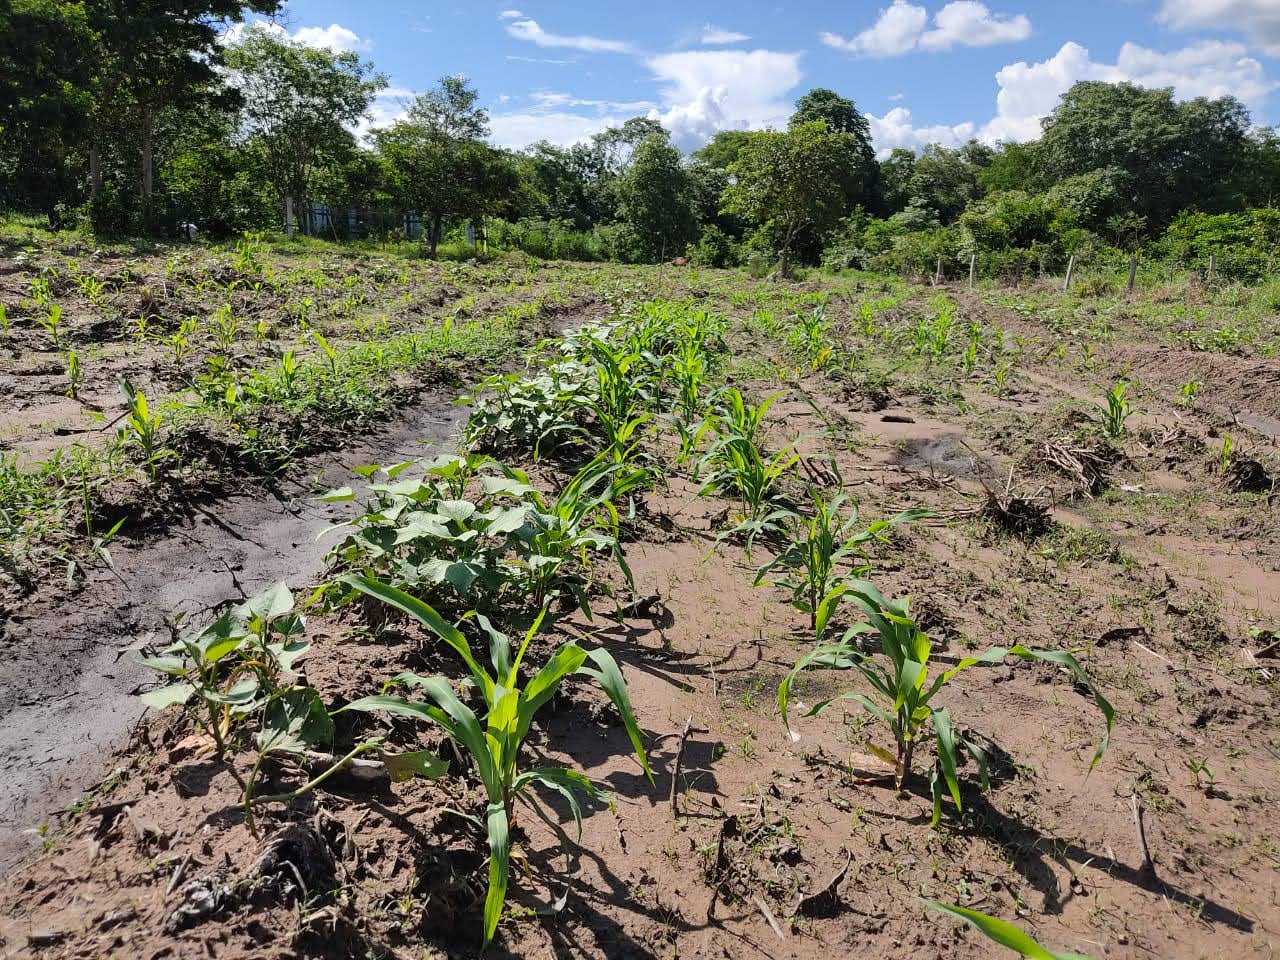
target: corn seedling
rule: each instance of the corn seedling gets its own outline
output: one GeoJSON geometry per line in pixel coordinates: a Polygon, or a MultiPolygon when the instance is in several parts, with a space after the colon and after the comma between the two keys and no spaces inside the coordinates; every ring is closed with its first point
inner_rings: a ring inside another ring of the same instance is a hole
{"type": "Polygon", "coordinates": [[[1118,381],[1106,395],[1105,400],[1105,406],[1100,406],[1101,418],[1104,431],[1109,438],[1118,439],[1124,435],[1126,422],[1134,411],[1127,398],[1129,386],[1128,381],[1118,381]]]}
{"type": "Polygon", "coordinates": [[[44,329],[49,336],[52,345],[57,349],[61,344],[61,336],[62,306],[55,304],[49,304],[45,312],[36,316],[37,323],[44,329]]]}
{"type": "Polygon", "coordinates": [[[222,355],[230,357],[234,349],[235,341],[239,331],[239,322],[235,315],[231,304],[227,303],[220,306],[211,319],[211,328],[215,343],[222,355]]]}
{"type": "Polygon", "coordinates": [[[1179,390],[1179,396],[1178,401],[1179,405],[1185,409],[1193,409],[1203,384],[1200,380],[1192,379],[1181,386],[1179,390]]]}
{"type": "Polygon", "coordinates": [[[391,680],[382,694],[363,698],[343,707],[344,711],[376,712],[435,724],[470,755],[486,791],[487,803],[483,821],[475,819],[487,834],[490,851],[488,887],[483,917],[483,942],[486,946],[494,936],[505,903],[517,800],[525,802],[552,824],[556,818],[542,814],[532,788],[546,789],[569,805],[581,837],[582,813],[578,797],[609,802],[605,793],[580,771],[547,765],[520,770],[520,754],[536,713],[551,700],[562,682],[571,675],[584,675],[599,683],[621,716],[630,742],[647,778],[653,779],[620,668],[605,649],[585,650],[572,641],[562,644],[536,673],[521,685],[520,669],[529,645],[547,616],[544,605],[513,657],[509,639],[484,620],[476,619],[488,635],[492,673],[475,659],[464,634],[424,603],[373,579],[347,576],[344,583],[407,614],[459,654],[469,672],[471,682],[486,708],[482,719],[456,696],[453,683],[445,676],[423,677],[407,672],[391,680]],[[423,694],[426,703],[391,695],[385,691],[396,686],[423,694]]]}
{"type": "Polygon", "coordinates": [[[163,417],[160,413],[152,413],[145,394],[133,387],[129,381],[121,379],[120,387],[128,408],[128,413],[124,426],[117,432],[122,441],[128,440],[137,445],[142,455],[144,465],[152,482],[156,479],[158,463],[171,453],[161,446],[161,432],[163,417]]]}
{"type": "Polygon", "coordinates": [[[920,898],[923,905],[927,908],[967,923],[990,940],[1029,960],[1090,960],[1086,956],[1070,953],[1057,953],[1048,950],[1018,927],[990,915],[968,908],[920,898]]]}
{"type": "Polygon", "coordinates": [[[7,308],[4,304],[0,304],[0,332],[7,334],[10,332],[11,322],[7,312],[7,308]]]}
{"type": "Polygon", "coordinates": [[[78,393],[82,378],[82,369],[77,352],[73,349],[68,351],[67,360],[67,374],[68,386],[67,395],[73,399],[78,399],[78,393]]]}
{"type": "Polygon", "coordinates": [[[1234,438],[1230,434],[1224,435],[1222,445],[1219,456],[1219,469],[1224,476],[1230,471],[1236,445],[1234,438]]]}
{"type": "Polygon", "coordinates": [[[867,622],[854,627],[837,643],[818,646],[799,660],[778,688],[777,699],[786,731],[794,738],[789,722],[790,691],[800,673],[814,666],[857,670],[870,685],[873,696],[851,691],[816,704],[806,715],[818,715],[837,702],[853,700],[888,727],[896,744],[893,753],[869,742],[867,748],[895,768],[895,784],[901,794],[911,777],[914,751],[931,730],[936,744],[936,760],[930,774],[934,826],[940,821],[944,794],[948,792],[958,812],[963,810],[957,773],[958,757],[965,752],[976,762],[983,788],[988,787],[987,760],[982,748],[954,728],[949,711],[931,704],[936,695],[959,673],[975,665],[999,663],[1009,656],[1050,662],[1066,668],[1076,683],[1090,690],[1106,721],[1106,732],[1097,746],[1090,768],[1097,765],[1106,750],[1114,720],[1114,711],[1070,653],[1029,649],[1021,646],[992,648],[975,657],[964,658],[926,686],[932,642],[910,616],[908,598],[887,601],[869,581],[852,581],[844,586],[844,595],[863,611],[867,622]],[[863,633],[878,634],[883,662],[865,654],[851,639],[863,633]]]}
{"type": "Polygon", "coordinates": [[[792,515],[786,522],[789,541],[785,549],[757,571],[755,585],[768,582],[790,589],[792,606],[808,615],[815,640],[820,642],[830,619],[842,597],[841,585],[865,576],[870,570],[866,550],[868,544],[889,542],[884,532],[896,524],[921,520],[933,515],[926,509],[913,509],[904,511],[889,519],[862,525],[858,503],[842,493],[828,500],[816,487],[809,487],[811,514],[806,517],[792,515]],[[842,514],[848,504],[849,516],[842,514]],[[770,575],[779,575],[778,579],[769,580],[770,575]]]}

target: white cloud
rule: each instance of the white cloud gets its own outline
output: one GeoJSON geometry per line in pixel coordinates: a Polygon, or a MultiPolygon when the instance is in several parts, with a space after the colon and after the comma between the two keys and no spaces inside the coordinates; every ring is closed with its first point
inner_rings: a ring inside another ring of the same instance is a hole
{"type": "Polygon", "coordinates": [[[707,22],[703,27],[701,37],[701,43],[705,45],[723,45],[741,43],[751,39],[749,35],[739,32],[718,27],[707,22]]]}
{"type": "Polygon", "coordinates": [[[220,35],[219,42],[228,45],[241,41],[250,30],[268,34],[279,40],[287,40],[317,49],[328,49],[335,52],[366,51],[372,46],[371,42],[358,36],[354,31],[335,23],[327,27],[310,26],[302,27],[291,34],[282,25],[270,21],[260,20],[250,23],[236,22],[220,35]]]}
{"type": "Polygon", "coordinates": [[[512,19],[520,19],[524,18],[524,14],[520,10],[508,8],[500,12],[499,19],[505,20],[512,19]]]}
{"type": "Polygon", "coordinates": [[[821,34],[822,41],[829,46],[855,53],[876,57],[889,57],[907,53],[916,47],[927,25],[928,14],[924,7],[914,5],[905,0],[895,0],[890,6],[881,10],[876,23],[851,39],[846,39],[829,32],[821,34]]]}
{"type": "Polygon", "coordinates": [[[970,122],[953,125],[935,125],[920,127],[912,126],[912,112],[906,107],[895,107],[879,118],[871,114],[867,115],[873,141],[879,158],[887,157],[892,149],[900,147],[918,151],[927,144],[935,143],[954,148],[966,142],[977,134],[977,126],[970,122]]]}
{"type": "Polygon", "coordinates": [[[986,5],[975,0],[954,0],[941,8],[932,18],[933,28],[928,30],[929,16],[926,8],[906,0],[894,0],[890,6],[882,9],[875,25],[849,39],[828,31],[820,34],[821,41],[831,47],[853,53],[873,57],[898,56],[915,50],[936,51],[947,50],[956,45],[981,47],[1023,40],[1031,35],[1031,22],[1025,15],[994,14],[986,5]]]}
{"type": "Polygon", "coordinates": [[[1164,0],[1156,20],[1172,29],[1216,29],[1240,32],[1269,56],[1280,56],[1280,5],[1274,0],[1164,0]]]}
{"type": "Polygon", "coordinates": [[[731,128],[759,129],[767,126],[784,124],[794,108],[787,95],[799,82],[802,76],[799,65],[801,54],[762,50],[750,51],[688,51],[664,54],[649,58],[646,63],[660,84],[661,107],[649,115],[671,131],[675,142],[686,150],[699,146],[718,131],[731,128]]]}
{"type": "Polygon", "coordinates": [[[955,45],[982,47],[1020,41],[1028,38],[1032,31],[1030,20],[1023,14],[1013,16],[994,14],[982,3],[971,0],[958,0],[944,6],[934,17],[935,29],[926,32],[920,39],[920,48],[926,50],[945,50],[955,45]]]}
{"type": "Polygon", "coordinates": [[[501,15],[513,14],[515,17],[508,17],[507,33],[515,38],[531,42],[540,47],[569,48],[595,53],[632,53],[634,48],[629,43],[604,39],[583,35],[573,36],[548,33],[532,18],[519,18],[519,11],[510,10],[501,15]]]}
{"type": "Polygon", "coordinates": [[[309,47],[329,49],[336,52],[356,51],[369,49],[371,43],[362,39],[354,31],[335,23],[327,27],[304,27],[293,33],[293,39],[297,42],[309,47]]]}
{"type": "Polygon", "coordinates": [[[1202,96],[1215,97],[1231,94],[1257,108],[1276,84],[1266,78],[1262,63],[1248,56],[1244,45],[1205,40],[1173,52],[1160,52],[1131,43],[1124,43],[1114,64],[1094,61],[1085,47],[1073,42],[1065,43],[1051,59],[1032,64],[1020,62],[1004,66],[995,76],[999,87],[996,116],[983,128],[982,139],[989,141],[1005,139],[1024,141],[1040,136],[1040,119],[1052,111],[1061,96],[1076,82],[1089,80],[1109,82],[1130,81],[1146,87],[1172,87],[1179,100],[1202,96]]]}
{"type": "Polygon", "coordinates": [[[500,146],[516,149],[544,140],[563,146],[583,141],[608,127],[619,125],[628,117],[603,114],[588,115],[565,111],[514,111],[506,113],[494,114],[490,117],[491,140],[500,146]]]}
{"type": "Polygon", "coordinates": [[[890,95],[888,98],[889,101],[894,102],[898,102],[904,99],[906,94],[900,92],[890,95]]]}
{"type": "Polygon", "coordinates": [[[612,101],[580,98],[571,94],[561,92],[540,91],[529,94],[535,108],[550,111],[568,108],[585,107],[601,110],[634,114],[641,114],[657,106],[651,101],[612,101]]]}
{"type": "Polygon", "coordinates": [[[564,59],[540,58],[512,55],[507,55],[505,59],[509,61],[553,65],[570,65],[576,63],[577,59],[564,59]]]}

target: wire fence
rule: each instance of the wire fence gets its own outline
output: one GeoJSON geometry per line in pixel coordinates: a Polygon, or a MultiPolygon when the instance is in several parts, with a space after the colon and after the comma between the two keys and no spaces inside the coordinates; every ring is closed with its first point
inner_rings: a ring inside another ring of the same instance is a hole
{"type": "Polygon", "coordinates": [[[1064,264],[1061,257],[1035,256],[1035,251],[1014,251],[963,256],[939,255],[931,259],[920,257],[895,264],[883,262],[874,265],[880,268],[896,266],[899,274],[923,282],[966,282],[973,286],[979,280],[993,280],[1004,286],[1019,287],[1056,282],[1064,289],[1104,292],[1149,290],[1179,285],[1261,284],[1280,280],[1280,258],[1275,254],[1232,250],[1175,257],[1158,257],[1117,253],[1092,253],[1068,256],[1064,264]]]}

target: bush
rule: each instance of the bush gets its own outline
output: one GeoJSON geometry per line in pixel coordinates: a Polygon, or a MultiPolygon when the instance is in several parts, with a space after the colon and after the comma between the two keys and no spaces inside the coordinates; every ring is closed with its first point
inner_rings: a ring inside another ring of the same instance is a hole
{"type": "Polygon", "coordinates": [[[695,265],[721,268],[737,265],[740,261],[738,246],[732,238],[720,228],[712,223],[703,227],[701,235],[696,243],[688,245],[687,258],[695,265]]]}

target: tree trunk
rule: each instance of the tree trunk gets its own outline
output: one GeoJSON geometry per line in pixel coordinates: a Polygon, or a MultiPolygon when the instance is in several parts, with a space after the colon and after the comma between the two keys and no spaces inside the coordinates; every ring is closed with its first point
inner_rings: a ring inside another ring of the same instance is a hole
{"type": "Polygon", "coordinates": [[[437,212],[431,214],[428,236],[430,256],[433,260],[437,258],[437,251],[442,229],[442,214],[437,212]]]}
{"type": "Polygon", "coordinates": [[[101,155],[99,146],[95,143],[89,150],[89,160],[91,187],[91,198],[97,199],[101,193],[103,181],[101,162],[101,155]]]}
{"type": "Polygon", "coordinates": [[[144,104],[142,108],[141,159],[141,193],[144,233],[151,234],[153,225],[152,196],[153,188],[153,144],[154,110],[150,104],[144,104]]]}

